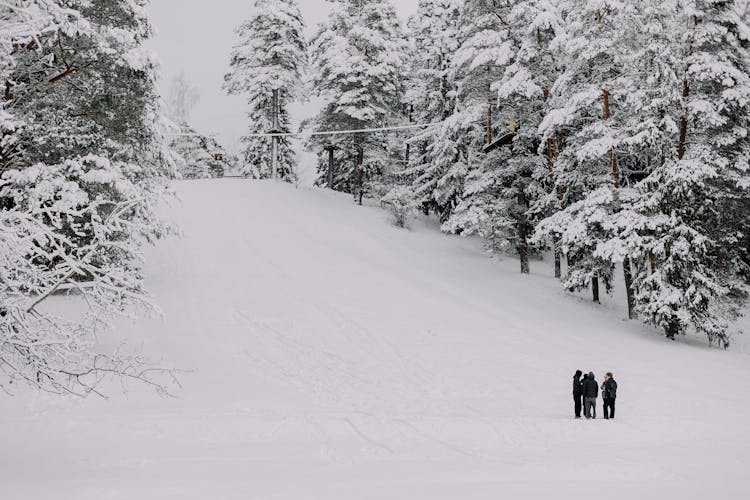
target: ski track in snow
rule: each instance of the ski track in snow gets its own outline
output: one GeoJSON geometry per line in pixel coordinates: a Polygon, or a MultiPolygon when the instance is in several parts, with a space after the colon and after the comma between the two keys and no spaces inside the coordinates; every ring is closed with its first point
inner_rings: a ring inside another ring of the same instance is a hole
{"type": "Polygon", "coordinates": [[[563,292],[548,274],[550,262],[533,262],[532,276],[519,276],[513,258],[489,260],[477,242],[440,235],[428,222],[415,221],[412,230],[396,230],[379,208],[354,206],[348,196],[269,183],[228,180],[177,183],[181,201],[164,210],[183,227],[185,238],[166,241],[148,251],[148,281],[166,317],[121,323],[111,338],[126,337],[166,364],[189,370],[175,399],[160,399],[141,387],[129,387],[126,395],[113,382],[110,400],[64,400],[24,391],[0,403],[0,499],[328,499],[577,498],[588,488],[613,498],[745,498],[750,464],[750,432],[746,423],[750,397],[743,384],[750,374],[750,342],[740,337],[733,352],[710,349],[694,338],[671,343],[639,323],[625,321],[618,295],[598,307],[563,292]],[[572,420],[570,382],[574,369],[613,370],[620,385],[616,422],[572,420]]]}

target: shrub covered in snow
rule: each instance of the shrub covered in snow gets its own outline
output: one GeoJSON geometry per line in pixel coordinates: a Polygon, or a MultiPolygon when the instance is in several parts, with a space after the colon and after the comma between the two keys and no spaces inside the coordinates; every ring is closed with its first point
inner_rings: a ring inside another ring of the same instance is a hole
{"type": "Polygon", "coordinates": [[[398,186],[391,189],[386,195],[381,198],[381,203],[390,208],[394,222],[399,227],[406,227],[415,207],[414,196],[412,191],[408,187],[398,186]]]}

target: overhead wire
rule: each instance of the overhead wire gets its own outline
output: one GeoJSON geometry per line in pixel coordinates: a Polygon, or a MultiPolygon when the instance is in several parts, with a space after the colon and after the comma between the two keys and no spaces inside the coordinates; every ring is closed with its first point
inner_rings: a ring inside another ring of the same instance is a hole
{"type": "Polygon", "coordinates": [[[342,130],[320,131],[316,131],[308,133],[265,133],[247,134],[247,137],[286,137],[309,136],[318,136],[341,135],[390,131],[396,131],[430,127],[442,124],[444,122],[434,122],[436,123],[422,124],[414,124],[399,126],[393,126],[359,129],[342,130]]]}
{"type": "MultiPolygon", "coordinates": [[[[318,136],[347,135],[351,134],[368,133],[392,131],[397,131],[432,127],[440,125],[444,123],[444,121],[425,124],[414,124],[398,126],[391,126],[371,128],[342,130],[316,131],[308,133],[278,132],[256,133],[248,134],[244,137],[295,137],[318,136]]],[[[177,134],[164,134],[170,136],[186,137],[193,136],[201,136],[204,134],[192,133],[181,133],[177,134]]]]}

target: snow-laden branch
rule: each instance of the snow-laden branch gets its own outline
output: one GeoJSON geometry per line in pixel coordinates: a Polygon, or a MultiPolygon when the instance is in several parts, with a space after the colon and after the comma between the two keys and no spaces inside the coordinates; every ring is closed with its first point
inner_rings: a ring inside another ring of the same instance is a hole
{"type": "Polygon", "coordinates": [[[114,317],[130,309],[155,311],[142,284],[140,244],[155,230],[151,219],[140,215],[148,212],[153,200],[143,196],[128,199],[127,194],[134,192],[133,186],[121,173],[124,167],[96,157],[86,157],[63,165],[30,167],[22,171],[7,172],[2,185],[3,195],[12,197],[17,208],[10,210],[0,210],[0,370],[6,380],[0,383],[6,393],[13,382],[22,381],[48,392],[80,395],[101,394],[100,384],[109,374],[140,381],[155,387],[161,393],[168,393],[167,387],[174,383],[174,373],[169,370],[148,366],[140,356],[126,353],[124,349],[113,353],[103,352],[97,344],[97,333],[106,328],[114,317]],[[102,196],[89,203],[80,186],[69,181],[77,177],[100,181],[102,196]],[[65,300],[65,314],[56,314],[54,300],[65,300]],[[78,293],[64,299],[58,297],[64,288],[78,293]]]}

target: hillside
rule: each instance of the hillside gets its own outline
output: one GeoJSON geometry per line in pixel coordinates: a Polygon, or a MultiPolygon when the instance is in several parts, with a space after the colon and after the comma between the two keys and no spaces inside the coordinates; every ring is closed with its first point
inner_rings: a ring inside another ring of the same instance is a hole
{"type": "Polygon", "coordinates": [[[129,386],[125,395],[113,384],[110,400],[66,400],[23,392],[0,401],[0,499],[259,500],[577,498],[586,494],[614,499],[745,498],[750,484],[750,393],[745,386],[750,374],[750,351],[744,338],[729,352],[709,348],[699,339],[668,340],[637,322],[627,322],[612,301],[599,308],[564,292],[550,275],[549,263],[533,263],[531,277],[518,274],[515,260],[490,260],[477,242],[443,235],[428,223],[415,222],[410,230],[397,230],[379,208],[354,206],[349,196],[270,183],[229,180],[179,182],[179,200],[164,209],[185,234],[148,250],[148,284],[165,316],[121,323],[115,333],[164,364],[186,370],[175,398],[160,398],[145,388],[129,386]],[[616,421],[572,419],[571,377],[576,368],[595,371],[598,381],[605,371],[613,371],[619,384],[616,421]]]}

